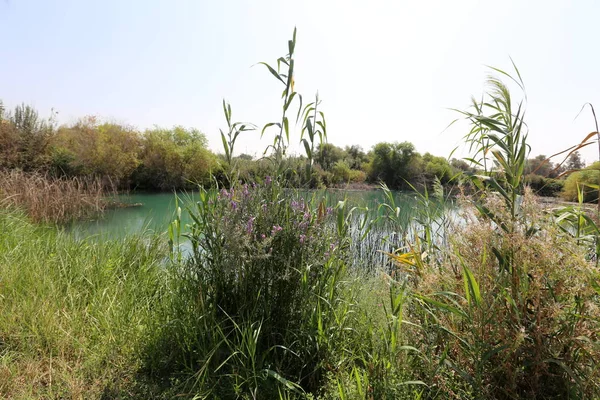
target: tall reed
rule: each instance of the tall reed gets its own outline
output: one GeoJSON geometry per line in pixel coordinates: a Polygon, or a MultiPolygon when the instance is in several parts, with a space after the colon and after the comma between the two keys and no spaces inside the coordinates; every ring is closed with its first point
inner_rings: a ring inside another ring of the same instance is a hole
{"type": "Polygon", "coordinates": [[[100,179],[70,178],[54,178],[44,174],[34,172],[28,173],[18,170],[0,171],[0,205],[5,207],[10,206],[21,208],[27,213],[32,220],[39,222],[64,223],[76,219],[88,217],[104,210],[108,204],[105,196],[106,194],[105,188],[100,179]]]}

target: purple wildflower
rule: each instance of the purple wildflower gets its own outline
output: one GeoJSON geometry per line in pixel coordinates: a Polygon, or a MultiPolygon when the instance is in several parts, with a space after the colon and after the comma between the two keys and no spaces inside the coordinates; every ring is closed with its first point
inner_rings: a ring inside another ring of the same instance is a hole
{"type": "Polygon", "coordinates": [[[251,217],[248,221],[246,225],[246,230],[247,234],[251,234],[253,230],[254,223],[255,217],[251,217]]]}
{"type": "Polygon", "coordinates": [[[278,225],[275,225],[273,226],[271,231],[272,235],[276,235],[275,234],[283,229],[282,227],[278,225]]]}
{"type": "Polygon", "coordinates": [[[246,184],[244,184],[243,187],[243,194],[246,198],[249,194],[248,185],[246,184]]]}
{"type": "Polygon", "coordinates": [[[229,197],[229,195],[228,191],[224,188],[219,192],[221,193],[219,193],[221,197],[229,197]]]}
{"type": "Polygon", "coordinates": [[[304,243],[306,239],[306,235],[302,234],[299,236],[299,240],[300,244],[304,244],[304,243]]]}
{"type": "Polygon", "coordinates": [[[264,234],[262,234],[260,235],[261,239],[265,239],[266,237],[266,235],[264,234]]]}
{"type": "Polygon", "coordinates": [[[237,210],[237,202],[233,201],[231,201],[231,206],[233,210],[237,210]]]}
{"type": "Polygon", "coordinates": [[[267,185],[271,184],[272,180],[270,176],[266,176],[265,180],[265,184],[267,185]]]}
{"type": "Polygon", "coordinates": [[[333,210],[333,208],[331,207],[327,207],[326,210],[326,214],[328,215],[332,214],[333,210]]]}

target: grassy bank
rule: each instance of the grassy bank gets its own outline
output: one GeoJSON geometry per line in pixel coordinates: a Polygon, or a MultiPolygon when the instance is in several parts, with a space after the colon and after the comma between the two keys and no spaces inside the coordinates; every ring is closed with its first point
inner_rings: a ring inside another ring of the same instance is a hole
{"type": "Polygon", "coordinates": [[[160,240],[134,237],[119,242],[77,241],[51,227],[33,225],[23,214],[2,209],[0,213],[0,325],[0,397],[21,399],[42,398],[114,398],[132,389],[140,363],[137,351],[140,343],[147,340],[149,322],[154,316],[153,310],[160,301],[165,281],[159,265],[165,254],[160,240]]]}

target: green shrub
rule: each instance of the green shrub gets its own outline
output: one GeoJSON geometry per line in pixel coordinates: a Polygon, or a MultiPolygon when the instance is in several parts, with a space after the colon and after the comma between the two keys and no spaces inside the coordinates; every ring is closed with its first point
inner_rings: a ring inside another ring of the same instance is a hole
{"type": "Polygon", "coordinates": [[[594,202],[598,200],[598,190],[589,185],[597,186],[600,180],[600,163],[597,162],[582,170],[571,173],[566,179],[564,183],[564,187],[562,193],[563,198],[568,201],[577,201],[578,197],[578,187],[584,192],[584,202],[594,202]]]}
{"type": "Polygon", "coordinates": [[[337,324],[343,324],[336,312],[341,280],[346,264],[345,246],[344,207],[337,208],[338,218],[323,203],[304,200],[267,178],[263,185],[241,185],[229,190],[200,192],[200,201],[190,211],[193,221],[189,238],[192,244],[192,256],[181,265],[178,291],[171,309],[171,326],[163,328],[163,341],[155,344],[167,357],[158,357],[148,363],[158,375],[167,371],[185,371],[196,375],[195,382],[188,382],[185,389],[206,395],[217,394],[222,398],[250,397],[257,398],[275,398],[279,390],[317,391],[323,378],[327,361],[335,349],[336,338],[342,335],[343,327],[333,328],[337,324]]]}
{"type": "Polygon", "coordinates": [[[551,197],[558,197],[563,189],[565,183],[563,180],[559,180],[545,177],[538,175],[530,174],[525,176],[524,180],[526,185],[532,189],[534,193],[540,196],[551,197]]]}

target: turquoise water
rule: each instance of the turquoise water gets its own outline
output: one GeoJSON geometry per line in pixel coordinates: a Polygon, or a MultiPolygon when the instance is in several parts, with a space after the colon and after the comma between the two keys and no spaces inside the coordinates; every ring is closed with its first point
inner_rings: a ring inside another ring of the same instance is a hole
{"type": "MultiPolygon", "coordinates": [[[[177,204],[183,209],[182,216],[182,222],[184,226],[191,221],[184,208],[194,202],[197,197],[197,193],[179,193],[177,202],[175,193],[155,193],[147,194],[139,193],[118,198],[121,203],[136,204],[135,206],[111,209],[108,210],[96,220],[75,222],[69,228],[77,237],[85,237],[94,235],[111,238],[121,238],[134,233],[149,231],[160,233],[167,232],[169,224],[174,218],[177,204]]],[[[378,206],[383,200],[383,194],[380,190],[362,191],[349,191],[331,190],[333,191],[302,192],[301,196],[325,196],[330,205],[334,205],[340,200],[347,199],[352,206],[368,207],[371,212],[375,212],[378,206]]],[[[395,193],[397,204],[408,214],[415,205],[414,194],[401,193],[395,193]]]]}

